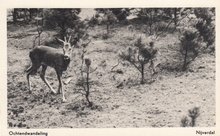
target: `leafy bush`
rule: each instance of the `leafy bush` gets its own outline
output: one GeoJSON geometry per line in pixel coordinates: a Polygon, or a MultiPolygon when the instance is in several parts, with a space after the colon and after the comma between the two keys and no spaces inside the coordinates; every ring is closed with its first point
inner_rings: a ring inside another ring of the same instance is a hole
{"type": "Polygon", "coordinates": [[[58,29],[59,33],[61,37],[64,37],[67,29],[70,28],[72,29],[77,27],[77,24],[79,24],[79,19],[78,14],[79,14],[81,10],[79,9],[44,9],[43,12],[44,22],[45,28],[50,29],[58,29]]]}
{"type": "Polygon", "coordinates": [[[104,13],[108,10],[112,12],[117,19],[117,20],[122,21],[126,20],[127,16],[129,16],[131,14],[130,11],[132,9],[128,8],[104,8],[106,9],[101,8],[97,8],[96,11],[98,11],[100,13],[104,13]]]}
{"type": "Polygon", "coordinates": [[[207,45],[207,47],[212,46],[214,44],[215,40],[215,9],[211,8],[198,8],[194,10],[194,12],[198,19],[198,22],[195,27],[196,27],[196,28],[199,32],[200,34],[203,38],[207,45]]]}
{"type": "Polygon", "coordinates": [[[110,28],[113,24],[114,25],[115,22],[117,22],[117,18],[115,14],[113,14],[113,12],[109,9],[96,9],[97,13],[98,12],[97,14],[98,18],[101,18],[101,22],[106,25],[106,30],[107,36],[110,32],[110,28]]]}
{"type": "Polygon", "coordinates": [[[193,27],[189,28],[186,28],[183,32],[181,37],[180,38],[180,47],[181,45],[180,51],[183,56],[183,64],[182,69],[184,72],[187,68],[187,67],[190,63],[192,61],[198,56],[199,52],[202,47],[202,45],[203,43],[201,42],[202,40],[200,36],[198,31],[194,28],[193,27]]]}
{"type": "Polygon", "coordinates": [[[145,80],[144,76],[145,74],[145,65],[149,63],[153,58],[157,52],[154,49],[152,52],[151,48],[149,48],[145,47],[145,45],[142,41],[141,37],[137,39],[133,47],[128,47],[127,51],[123,52],[120,54],[119,55],[121,59],[127,61],[135,67],[141,74],[141,84],[144,84],[145,80]]]}
{"type": "Polygon", "coordinates": [[[185,116],[182,118],[180,124],[181,122],[181,127],[187,127],[192,126],[190,127],[195,127],[196,123],[196,119],[200,116],[200,108],[199,107],[195,107],[193,108],[188,110],[188,116],[185,116]]]}

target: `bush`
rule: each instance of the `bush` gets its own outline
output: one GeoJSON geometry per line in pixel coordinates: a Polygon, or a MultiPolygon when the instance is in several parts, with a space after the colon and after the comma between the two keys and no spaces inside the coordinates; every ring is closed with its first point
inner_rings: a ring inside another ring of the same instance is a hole
{"type": "Polygon", "coordinates": [[[79,14],[81,10],[79,9],[44,9],[43,12],[44,22],[45,28],[50,29],[56,30],[57,28],[59,33],[62,38],[64,37],[67,29],[69,28],[73,29],[77,27],[77,24],[81,23],[79,21],[78,13],[79,14]]]}
{"type": "Polygon", "coordinates": [[[114,23],[118,21],[116,15],[114,14],[113,13],[110,9],[96,9],[97,13],[98,12],[96,16],[99,18],[101,18],[101,22],[106,25],[106,34],[108,35],[110,33],[110,29],[112,28],[110,28],[113,24],[114,26],[114,23]]]}
{"type": "MultiPolygon", "coordinates": [[[[144,43],[142,41],[141,37],[137,39],[133,47],[128,47],[127,51],[123,52],[120,55],[119,53],[119,57],[123,60],[127,61],[135,67],[141,74],[141,82],[139,83],[144,84],[145,82],[145,76],[144,78],[145,72],[145,65],[149,63],[153,57],[158,52],[154,50],[153,51],[149,48],[146,48],[144,43]]],[[[149,43],[152,44],[154,43],[149,43]]]]}
{"type": "Polygon", "coordinates": [[[214,44],[215,40],[215,9],[211,8],[198,8],[194,10],[194,12],[197,18],[199,19],[198,22],[195,27],[196,27],[196,28],[199,32],[200,34],[203,38],[207,45],[207,47],[212,46],[214,44]]]}
{"type": "Polygon", "coordinates": [[[200,108],[199,107],[195,107],[193,108],[188,110],[188,116],[185,116],[182,118],[180,124],[181,122],[181,127],[190,127],[188,126],[195,127],[196,125],[196,119],[199,117],[200,113],[200,108]]]}
{"type": "Polygon", "coordinates": [[[98,11],[100,13],[104,13],[108,10],[112,12],[117,19],[117,20],[122,21],[126,20],[127,16],[129,16],[131,14],[130,11],[132,9],[126,8],[108,8],[102,9],[104,8],[100,8],[95,10],[98,11]]]}
{"type": "Polygon", "coordinates": [[[183,56],[183,62],[182,69],[184,72],[187,68],[187,67],[190,63],[192,61],[198,56],[199,52],[202,47],[202,45],[203,43],[201,42],[202,40],[200,36],[198,31],[194,28],[190,27],[191,28],[186,28],[183,32],[181,37],[180,38],[180,51],[183,56]]]}

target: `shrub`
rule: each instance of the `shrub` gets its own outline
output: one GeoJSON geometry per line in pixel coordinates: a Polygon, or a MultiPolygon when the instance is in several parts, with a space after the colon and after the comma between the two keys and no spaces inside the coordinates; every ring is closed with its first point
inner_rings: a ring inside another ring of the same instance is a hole
{"type": "Polygon", "coordinates": [[[193,128],[196,124],[196,120],[200,114],[199,111],[200,113],[200,108],[198,107],[194,107],[194,108],[187,111],[189,112],[188,115],[191,119],[191,122],[190,124],[193,128]]]}
{"type": "Polygon", "coordinates": [[[207,47],[212,46],[214,44],[215,40],[215,9],[213,8],[198,8],[194,10],[194,13],[198,19],[198,21],[196,25],[195,26],[197,30],[198,30],[200,34],[203,38],[206,43],[207,47]]]}
{"type": "Polygon", "coordinates": [[[152,57],[157,53],[153,51],[152,52],[150,48],[146,48],[144,43],[143,43],[141,38],[142,37],[138,38],[136,42],[135,42],[133,47],[128,47],[127,51],[121,53],[119,56],[122,60],[128,61],[133,66],[141,73],[141,84],[144,84],[145,80],[144,76],[145,74],[145,65],[149,63],[152,58],[152,57]]]}
{"type": "Polygon", "coordinates": [[[186,28],[183,32],[181,37],[180,38],[180,51],[183,57],[183,62],[182,69],[184,72],[187,68],[187,67],[190,63],[192,61],[198,56],[199,52],[202,47],[202,45],[203,43],[201,42],[202,40],[198,32],[195,28],[189,27],[191,28],[186,28]]]}
{"type": "Polygon", "coordinates": [[[102,19],[101,22],[106,25],[106,30],[107,36],[110,32],[110,28],[113,24],[114,26],[114,23],[118,21],[116,15],[114,14],[113,13],[110,9],[96,9],[97,13],[98,12],[96,16],[97,16],[102,19]]]}
{"type": "Polygon", "coordinates": [[[189,124],[189,120],[187,116],[184,116],[181,120],[181,127],[187,127],[189,124]]]}
{"type": "Polygon", "coordinates": [[[45,28],[49,29],[53,29],[58,30],[59,33],[62,38],[64,37],[67,29],[69,28],[73,29],[77,27],[77,23],[78,24],[80,23],[78,14],[79,14],[81,10],[79,9],[45,9],[44,8],[43,13],[45,28]]]}
{"type": "Polygon", "coordinates": [[[185,116],[182,118],[180,124],[181,122],[181,127],[190,127],[188,126],[194,127],[196,124],[196,119],[199,117],[200,113],[200,108],[199,107],[195,107],[193,108],[188,110],[188,116],[185,116]]]}

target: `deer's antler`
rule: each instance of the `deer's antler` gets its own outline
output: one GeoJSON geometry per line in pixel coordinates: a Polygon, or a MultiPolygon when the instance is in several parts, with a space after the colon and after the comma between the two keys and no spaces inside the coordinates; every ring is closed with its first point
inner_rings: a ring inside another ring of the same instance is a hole
{"type": "Polygon", "coordinates": [[[58,38],[55,38],[61,42],[65,43],[66,42],[58,38]]]}
{"type": "Polygon", "coordinates": [[[69,36],[68,43],[70,42],[71,38],[71,36],[69,36]]]}

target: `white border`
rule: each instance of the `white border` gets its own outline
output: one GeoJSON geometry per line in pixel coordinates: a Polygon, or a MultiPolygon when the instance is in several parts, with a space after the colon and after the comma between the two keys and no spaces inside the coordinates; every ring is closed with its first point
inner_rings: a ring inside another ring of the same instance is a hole
{"type": "Polygon", "coordinates": [[[220,16],[219,17],[220,0],[55,0],[19,0],[8,0],[4,2],[1,0],[0,11],[0,36],[1,38],[0,43],[1,47],[0,54],[0,76],[1,80],[0,85],[0,135],[5,136],[10,135],[7,133],[11,130],[21,132],[29,131],[27,132],[41,131],[48,132],[50,136],[116,136],[114,135],[122,136],[120,135],[129,136],[144,136],[148,135],[153,136],[182,136],[196,136],[196,130],[200,130],[205,131],[215,130],[215,135],[220,136],[220,125],[219,110],[220,96],[218,91],[219,87],[218,83],[219,79],[219,70],[218,72],[220,62],[219,57],[219,49],[218,45],[219,41],[219,29],[218,24],[220,24],[219,20],[220,16]],[[111,128],[107,129],[106,128],[86,129],[27,129],[7,129],[7,39],[6,12],[8,8],[106,8],[109,7],[216,7],[216,48],[217,52],[216,59],[216,127],[206,128],[131,128],[115,129],[111,128]]]}

